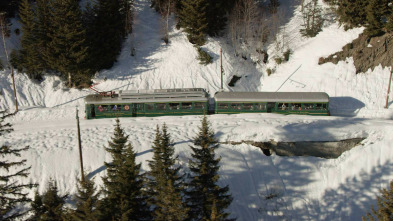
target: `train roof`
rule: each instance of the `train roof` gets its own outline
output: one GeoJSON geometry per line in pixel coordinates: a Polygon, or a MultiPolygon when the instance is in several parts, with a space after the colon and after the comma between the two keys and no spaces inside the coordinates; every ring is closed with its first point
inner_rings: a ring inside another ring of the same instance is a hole
{"type": "Polygon", "coordinates": [[[244,101],[245,102],[320,102],[322,103],[329,102],[329,97],[327,93],[321,92],[217,92],[214,97],[215,101],[220,102],[244,101]]]}
{"type": "Polygon", "coordinates": [[[89,95],[85,97],[85,104],[107,104],[130,103],[144,103],[167,102],[196,102],[194,101],[207,102],[207,95],[206,91],[202,88],[180,88],[178,89],[165,89],[143,90],[122,90],[115,93],[111,96],[106,96],[99,94],[95,94],[89,95]]]}

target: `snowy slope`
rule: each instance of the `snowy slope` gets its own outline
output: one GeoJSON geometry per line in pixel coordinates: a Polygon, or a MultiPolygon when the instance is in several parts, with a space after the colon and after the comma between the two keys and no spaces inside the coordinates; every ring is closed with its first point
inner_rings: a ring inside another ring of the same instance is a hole
{"type": "MultiPolygon", "coordinates": [[[[327,24],[323,31],[314,38],[303,38],[297,33],[302,21],[297,6],[281,33],[288,38],[288,45],[294,52],[289,61],[279,66],[275,65],[273,55],[277,52],[273,43],[269,50],[271,58],[267,67],[277,69],[273,75],[267,76],[263,67],[234,56],[224,39],[209,39],[205,48],[214,56],[214,63],[207,66],[199,65],[196,59],[197,53],[181,31],[175,29],[172,21],[169,46],[161,40],[160,18],[149,6],[149,0],[137,0],[134,32],[127,40],[117,62],[113,68],[99,72],[94,80],[99,90],[114,90],[195,87],[205,88],[212,94],[220,88],[219,75],[220,71],[219,52],[223,46],[224,81],[228,83],[234,74],[243,76],[233,89],[225,85],[225,90],[246,91],[293,91],[326,91],[331,97],[332,117],[284,116],[269,114],[216,115],[209,118],[220,142],[249,140],[258,141],[296,141],[335,140],[359,137],[367,137],[361,145],[345,153],[337,159],[324,159],[312,157],[293,157],[265,156],[258,148],[248,145],[222,145],[217,154],[222,156],[221,183],[230,187],[234,200],[230,208],[231,214],[241,220],[358,220],[374,203],[379,188],[387,186],[389,180],[393,179],[393,152],[391,146],[393,139],[393,107],[384,110],[389,70],[378,67],[373,71],[357,75],[351,58],[336,65],[331,64],[317,65],[318,58],[338,51],[341,47],[355,39],[362,29],[355,29],[346,32],[335,23],[327,24]],[[269,200],[265,197],[276,193],[278,197],[269,200]],[[135,48],[136,56],[130,56],[132,48],[135,48]],[[288,81],[280,88],[289,76],[288,81]]],[[[16,130],[0,140],[16,146],[31,146],[30,150],[23,155],[33,167],[28,180],[42,184],[38,189],[42,192],[49,177],[56,178],[60,191],[74,193],[76,180],[79,175],[79,167],[75,123],[75,106],[83,112],[83,97],[92,92],[88,90],[65,89],[58,77],[48,76],[40,83],[31,82],[25,75],[19,73],[16,77],[18,97],[22,110],[11,120],[16,130]]],[[[201,117],[186,116],[179,117],[135,118],[121,119],[122,124],[139,154],[137,160],[143,163],[143,170],[148,169],[146,160],[152,158],[151,147],[154,136],[154,129],[157,124],[167,123],[183,166],[190,155],[190,139],[195,136],[201,117]]],[[[105,175],[104,161],[110,161],[110,157],[103,149],[113,132],[114,119],[90,120],[81,120],[85,169],[97,184],[102,184],[101,176],[105,175]]],[[[14,109],[9,71],[1,71],[0,76],[0,109],[14,109]]]]}

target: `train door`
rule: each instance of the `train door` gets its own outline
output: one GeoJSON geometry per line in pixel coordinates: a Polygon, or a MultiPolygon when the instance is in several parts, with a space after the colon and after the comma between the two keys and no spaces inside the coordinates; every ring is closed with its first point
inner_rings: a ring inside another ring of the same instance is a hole
{"type": "Polygon", "coordinates": [[[275,103],[274,102],[270,102],[268,103],[267,104],[267,113],[271,113],[275,108],[275,103]]]}
{"type": "Polygon", "coordinates": [[[133,103],[132,106],[132,117],[136,117],[137,116],[138,108],[138,104],[137,103],[133,103]]]}
{"type": "Polygon", "coordinates": [[[90,107],[90,112],[91,118],[95,118],[95,109],[94,104],[91,104],[90,107]]]}

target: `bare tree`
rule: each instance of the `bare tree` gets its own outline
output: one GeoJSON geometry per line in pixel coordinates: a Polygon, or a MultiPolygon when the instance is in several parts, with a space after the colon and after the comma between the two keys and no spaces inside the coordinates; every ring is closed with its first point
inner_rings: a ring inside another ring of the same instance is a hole
{"type": "Polygon", "coordinates": [[[304,28],[299,31],[305,36],[312,37],[313,37],[317,35],[322,29],[323,24],[324,20],[322,16],[322,10],[320,6],[318,5],[318,1],[316,0],[312,0],[309,2],[304,6],[303,17],[304,24],[304,28]]]}
{"type": "Polygon", "coordinates": [[[172,0],[166,0],[164,1],[157,1],[156,4],[159,13],[160,13],[163,25],[164,36],[163,39],[167,45],[169,42],[169,23],[170,15],[174,12],[175,8],[175,2],[172,0]]]}
{"type": "Polygon", "coordinates": [[[6,36],[9,36],[10,31],[9,28],[9,23],[8,23],[4,12],[3,12],[1,13],[0,14],[0,26],[3,44],[4,49],[6,57],[7,62],[9,67],[10,67],[12,80],[13,86],[14,95],[15,107],[15,112],[18,112],[18,105],[16,91],[15,83],[14,72],[13,67],[10,61],[9,56],[8,50],[6,44],[6,36]]]}

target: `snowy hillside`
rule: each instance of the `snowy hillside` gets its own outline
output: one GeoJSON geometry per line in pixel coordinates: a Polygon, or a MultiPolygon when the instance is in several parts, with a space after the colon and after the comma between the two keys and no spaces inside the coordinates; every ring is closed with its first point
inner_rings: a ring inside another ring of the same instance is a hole
{"type": "MultiPolygon", "coordinates": [[[[224,38],[209,38],[204,48],[214,57],[213,64],[201,66],[196,59],[197,52],[180,30],[176,30],[172,21],[170,36],[170,44],[166,45],[161,39],[160,17],[149,6],[149,0],[136,0],[136,14],[133,33],[126,41],[118,61],[112,69],[99,72],[95,78],[96,88],[103,91],[114,90],[203,87],[213,94],[220,88],[220,48],[223,48],[224,90],[243,91],[282,91],[325,91],[331,96],[331,117],[297,116],[284,116],[271,114],[213,115],[209,118],[220,142],[249,140],[254,141],[321,141],[365,137],[362,144],[344,153],[337,159],[325,159],[313,157],[294,157],[266,156],[256,147],[249,145],[222,145],[218,152],[222,157],[220,174],[222,185],[229,185],[234,200],[229,211],[239,220],[359,220],[375,203],[375,195],[393,179],[393,150],[391,146],[393,139],[393,96],[389,99],[390,109],[384,109],[390,69],[378,67],[363,74],[356,75],[352,59],[336,64],[318,65],[318,58],[338,51],[358,36],[362,29],[345,31],[334,22],[326,24],[322,32],[314,38],[303,38],[299,33],[302,21],[298,5],[287,10],[293,10],[281,34],[288,39],[288,47],[294,51],[288,62],[277,66],[272,55],[267,67],[262,67],[240,57],[236,57],[224,38]],[[233,88],[227,86],[233,75],[243,76],[233,88]],[[270,77],[265,73],[268,67],[276,70],[270,77]],[[278,195],[273,200],[265,197],[273,193],[278,195]],[[129,56],[134,47],[136,56],[129,56]]],[[[16,74],[17,95],[22,110],[12,120],[15,131],[0,139],[0,143],[5,142],[20,147],[28,145],[32,148],[22,156],[32,165],[30,177],[25,180],[40,183],[39,191],[43,191],[49,178],[56,179],[60,191],[74,193],[76,189],[76,177],[80,176],[75,121],[75,106],[83,112],[83,97],[94,92],[90,90],[66,89],[58,77],[48,76],[40,83],[31,82],[24,74],[16,74]]],[[[154,137],[154,129],[157,124],[167,123],[182,164],[185,166],[191,153],[189,146],[200,124],[200,117],[192,116],[183,117],[129,118],[121,119],[121,123],[138,153],[137,161],[143,163],[143,169],[147,171],[147,160],[152,157],[151,148],[154,137]]],[[[110,161],[110,155],[103,150],[113,131],[114,119],[81,120],[85,170],[89,171],[89,179],[94,177],[97,184],[102,184],[101,176],[105,175],[104,161],[110,161]]],[[[10,71],[0,71],[0,109],[14,110],[10,71]]],[[[269,54],[277,53],[273,42],[269,50],[269,54]]],[[[16,42],[13,47],[18,47],[14,36],[9,41],[16,42]]]]}

